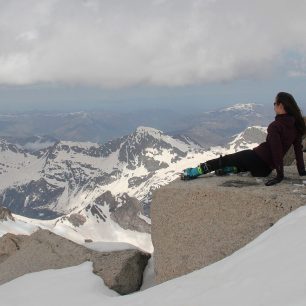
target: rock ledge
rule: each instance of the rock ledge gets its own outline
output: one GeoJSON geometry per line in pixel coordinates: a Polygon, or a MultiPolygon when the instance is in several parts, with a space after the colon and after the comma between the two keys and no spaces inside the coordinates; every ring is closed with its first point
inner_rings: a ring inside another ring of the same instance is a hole
{"type": "Polygon", "coordinates": [[[152,239],[154,247],[156,282],[160,283],[185,274],[213,263],[224,258],[244,246],[270,227],[281,218],[297,208],[305,204],[306,192],[305,180],[298,176],[295,166],[285,167],[286,179],[278,185],[266,187],[263,179],[242,175],[235,175],[223,177],[217,177],[213,175],[204,176],[192,181],[185,181],[177,180],[155,191],[153,197],[151,209],[152,227],[152,239]]]}

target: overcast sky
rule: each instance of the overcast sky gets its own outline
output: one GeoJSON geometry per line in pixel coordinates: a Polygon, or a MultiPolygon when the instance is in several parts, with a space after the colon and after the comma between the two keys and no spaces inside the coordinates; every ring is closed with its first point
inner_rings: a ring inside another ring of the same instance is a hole
{"type": "Polygon", "coordinates": [[[0,0],[0,104],[2,110],[53,109],[80,109],[103,107],[118,108],[142,106],[149,107],[194,106],[216,107],[237,102],[249,102],[270,103],[278,90],[291,91],[304,109],[306,94],[305,84],[306,78],[306,0],[230,0],[95,0],[0,0]]]}

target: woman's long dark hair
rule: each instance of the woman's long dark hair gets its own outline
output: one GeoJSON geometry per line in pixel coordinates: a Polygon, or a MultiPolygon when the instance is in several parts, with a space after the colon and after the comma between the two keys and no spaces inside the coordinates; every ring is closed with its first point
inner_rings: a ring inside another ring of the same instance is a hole
{"type": "Polygon", "coordinates": [[[291,94],[284,92],[279,92],[276,97],[276,100],[277,104],[281,103],[284,107],[285,111],[290,115],[292,115],[295,119],[295,126],[302,136],[306,133],[306,129],[305,122],[302,115],[301,111],[296,102],[294,98],[291,94]]]}

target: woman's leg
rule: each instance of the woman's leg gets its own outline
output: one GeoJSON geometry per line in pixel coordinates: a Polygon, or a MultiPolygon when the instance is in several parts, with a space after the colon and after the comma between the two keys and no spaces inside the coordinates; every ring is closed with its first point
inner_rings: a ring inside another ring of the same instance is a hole
{"type": "Polygon", "coordinates": [[[257,176],[262,177],[269,175],[272,171],[266,163],[259,158],[253,150],[245,150],[242,151],[220,157],[220,158],[213,159],[201,164],[201,169],[202,167],[204,173],[206,173],[227,167],[236,167],[239,172],[250,171],[253,176],[257,176]]]}

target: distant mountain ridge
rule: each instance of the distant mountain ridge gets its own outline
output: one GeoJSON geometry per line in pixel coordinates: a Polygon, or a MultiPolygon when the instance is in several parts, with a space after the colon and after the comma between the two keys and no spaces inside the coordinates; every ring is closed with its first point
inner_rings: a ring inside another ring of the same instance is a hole
{"type": "Polygon", "coordinates": [[[267,126],[273,119],[272,113],[267,113],[266,109],[263,105],[252,103],[246,103],[244,104],[237,104],[217,110],[196,114],[188,119],[186,119],[193,123],[188,128],[172,132],[172,134],[176,134],[185,135],[191,138],[206,149],[212,146],[226,146],[228,142],[230,142],[233,135],[239,133],[249,127],[254,126],[267,126]]]}
{"type": "Polygon", "coordinates": [[[183,115],[175,112],[175,110],[159,109],[146,111],[142,110],[129,113],[125,113],[105,111],[83,111],[67,113],[37,113],[15,114],[0,114],[0,136],[11,137],[20,139],[40,136],[45,139],[46,135],[54,139],[70,141],[83,142],[88,141],[98,143],[104,143],[112,139],[116,139],[131,133],[139,126],[151,126],[164,131],[169,135],[174,137],[183,135],[192,139],[206,148],[217,145],[224,145],[229,141],[229,137],[244,130],[247,127],[255,125],[265,126],[272,120],[273,116],[272,112],[267,112],[264,106],[253,103],[247,103],[243,104],[236,104],[231,106],[208,112],[200,112],[195,111],[193,115],[183,115]]]}
{"type": "Polygon", "coordinates": [[[163,130],[167,130],[182,124],[181,115],[172,110],[157,109],[146,111],[141,110],[132,112],[115,112],[98,110],[94,111],[66,112],[62,113],[58,112],[37,112],[21,114],[0,114],[0,136],[19,138],[27,138],[39,135],[48,135],[56,139],[69,141],[84,142],[88,141],[98,143],[103,143],[109,140],[118,138],[122,136],[130,133],[139,126],[153,126],[163,130]]]}

